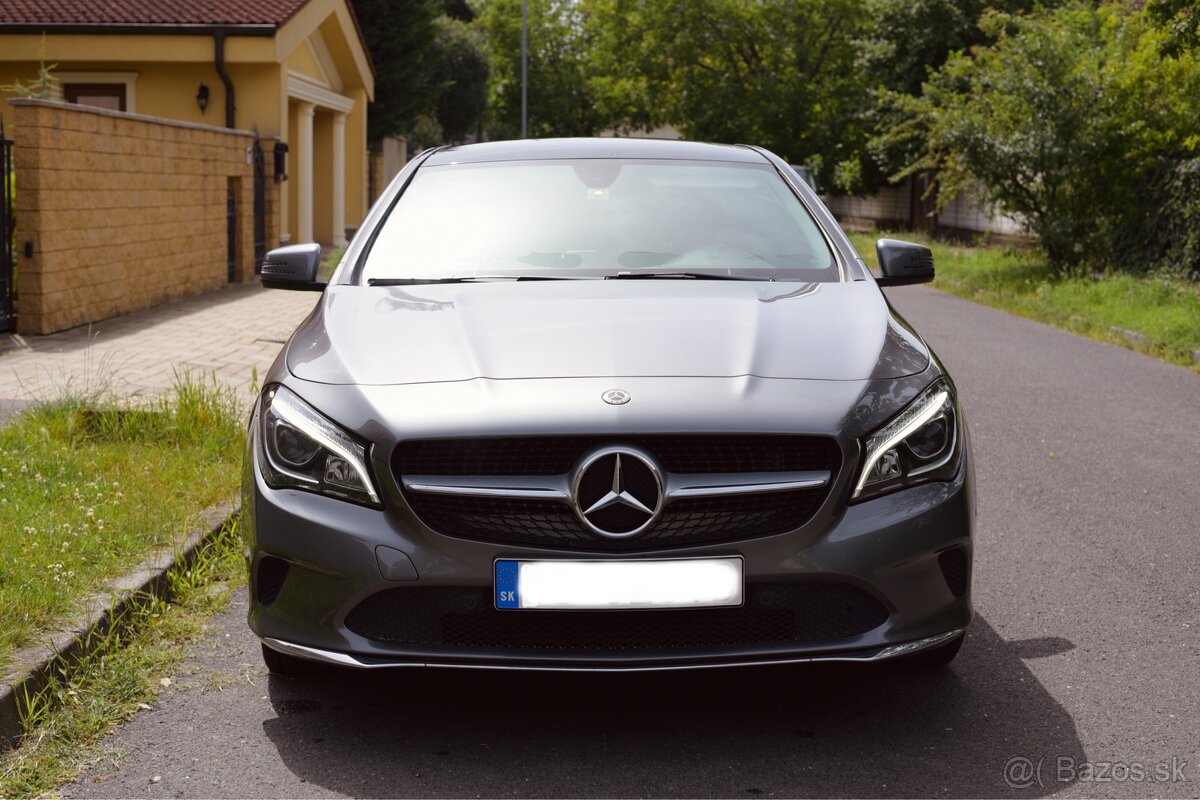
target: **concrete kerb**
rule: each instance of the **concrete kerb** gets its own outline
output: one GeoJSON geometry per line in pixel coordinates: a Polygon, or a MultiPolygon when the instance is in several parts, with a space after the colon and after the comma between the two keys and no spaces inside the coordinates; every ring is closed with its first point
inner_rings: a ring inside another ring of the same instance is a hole
{"type": "Polygon", "coordinates": [[[201,513],[198,525],[188,533],[182,546],[162,548],[134,569],[111,583],[107,593],[98,593],[87,598],[85,605],[86,610],[60,630],[48,635],[46,642],[14,653],[11,666],[0,680],[0,750],[17,746],[23,733],[22,716],[26,699],[35,696],[44,689],[54,675],[69,675],[72,669],[102,641],[104,635],[130,611],[154,598],[164,599],[169,591],[167,574],[176,567],[185,568],[193,564],[202,547],[215,538],[241,509],[237,501],[214,506],[201,513]]]}

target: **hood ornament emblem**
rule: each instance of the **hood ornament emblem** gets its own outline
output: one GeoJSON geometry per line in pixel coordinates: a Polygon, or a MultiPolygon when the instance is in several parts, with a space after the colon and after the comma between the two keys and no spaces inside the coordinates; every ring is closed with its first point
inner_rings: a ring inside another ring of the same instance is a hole
{"type": "Polygon", "coordinates": [[[619,389],[613,389],[607,391],[602,394],[602,399],[607,403],[611,405],[622,405],[629,402],[631,398],[631,394],[627,391],[619,389]]]}
{"type": "Polygon", "coordinates": [[[602,449],[586,459],[576,470],[572,484],[572,497],[578,517],[593,532],[609,538],[623,538],[633,536],[648,528],[658,517],[664,504],[663,478],[656,464],[643,454],[631,449],[618,447],[602,449]]]}

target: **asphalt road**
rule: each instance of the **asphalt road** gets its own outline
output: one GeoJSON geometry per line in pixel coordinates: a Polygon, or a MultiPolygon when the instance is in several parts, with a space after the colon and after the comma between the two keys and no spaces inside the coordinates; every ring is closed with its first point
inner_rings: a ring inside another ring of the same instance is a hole
{"type": "Polygon", "coordinates": [[[795,667],[636,676],[404,671],[358,675],[339,684],[290,683],[266,676],[244,622],[245,594],[197,648],[188,668],[153,706],[108,738],[110,759],[63,792],[67,797],[584,796],[1124,796],[1197,797],[1200,786],[1200,375],[978,306],[926,288],[891,289],[891,298],[932,344],[957,380],[975,439],[980,499],[974,598],[978,614],[960,657],[949,670],[927,675],[869,668],[795,667]]]}

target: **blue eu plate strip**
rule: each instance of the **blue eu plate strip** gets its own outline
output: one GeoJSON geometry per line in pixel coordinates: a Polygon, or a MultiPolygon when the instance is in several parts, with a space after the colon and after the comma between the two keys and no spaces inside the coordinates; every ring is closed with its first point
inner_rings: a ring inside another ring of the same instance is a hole
{"type": "Polygon", "coordinates": [[[495,564],[495,604],[498,609],[513,609],[520,608],[518,589],[518,562],[514,560],[497,560],[495,564]]]}

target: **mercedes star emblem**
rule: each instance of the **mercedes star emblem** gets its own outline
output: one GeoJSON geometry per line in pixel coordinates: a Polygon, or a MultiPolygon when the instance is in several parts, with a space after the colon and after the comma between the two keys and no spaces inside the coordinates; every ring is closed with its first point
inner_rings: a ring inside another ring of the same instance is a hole
{"type": "Polygon", "coordinates": [[[601,450],[586,458],[576,470],[572,486],[572,495],[578,516],[588,528],[601,535],[612,538],[623,538],[633,536],[643,531],[656,520],[663,505],[663,483],[661,473],[650,457],[629,448],[615,447],[601,450]]]}
{"type": "Polygon", "coordinates": [[[603,393],[602,398],[605,402],[611,405],[621,405],[627,403],[631,398],[631,394],[627,391],[619,389],[612,389],[603,393]]]}

